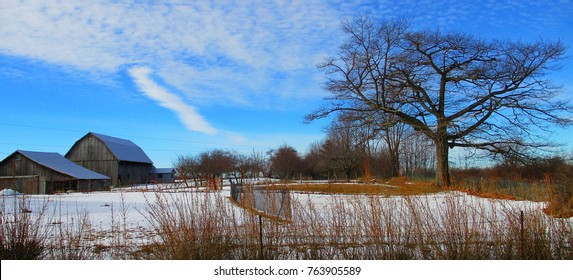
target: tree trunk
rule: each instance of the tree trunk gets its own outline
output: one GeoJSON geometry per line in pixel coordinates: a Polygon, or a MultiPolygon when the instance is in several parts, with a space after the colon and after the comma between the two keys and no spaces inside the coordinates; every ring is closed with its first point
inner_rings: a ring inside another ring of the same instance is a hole
{"type": "Polygon", "coordinates": [[[448,124],[445,117],[446,84],[447,83],[446,74],[442,74],[442,77],[440,81],[440,89],[439,94],[437,122],[436,139],[436,159],[437,163],[436,178],[436,185],[442,187],[450,187],[449,164],[449,152],[447,126],[448,124]]]}
{"type": "Polygon", "coordinates": [[[399,177],[400,175],[400,168],[399,155],[397,151],[390,151],[390,161],[391,167],[392,177],[399,177]]]}
{"type": "Polygon", "coordinates": [[[435,143],[436,149],[436,186],[446,187],[450,186],[451,182],[450,183],[449,164],[449,154],[447,137],[444,135],[437,138],[435,143]]]}
{"type": "MultiPolygon", "coordinates": [[[[391,169],[391,177],[400,177],[400,157],[399,152],[400,144],[402,140],[403,125],[398,125],[393,127],[385,129],[385,141],[387,145],[389,156],[389,162],[391,169]]],[[[409,174],[405,174],[406,176],[409,174]]]]}

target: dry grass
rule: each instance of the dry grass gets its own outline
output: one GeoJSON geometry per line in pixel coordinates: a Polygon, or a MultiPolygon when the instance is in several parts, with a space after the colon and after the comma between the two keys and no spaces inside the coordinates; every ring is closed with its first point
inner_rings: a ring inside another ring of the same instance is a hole
{"type": "Polygon", "coordinates": [[[355,194],[365,194],[391,196],[405,196],[437,193],[443,191],[443,189],[437,187],[433,184],[429,182],[415,181],[411,181],[404,177],[400,177],[398,178],[393,178],[383,183],[335,183],[315,184],[311,183],[299,184],[293,184],[273,185],[272,188],[277,189],[283,189],[293,191],[312,193],[333,194],[346,194],[350,195],[355,194]]]}
{"type": "Polygon", "coordinates": [[[7,212],[7,206],[4,198],[2,201],[0,227],[0,257],[4,260],[12,260],[16,259],[33,260],[44,258],[46,246],[44,242],[49,235],[49,231],[42,226],[45,215],[47,212],[47,203],[45,203],[37,209],[40,209],[38,213],[33,213],[29,204],[29,199],[24,195],[21,200],[15,201],[13,206],[11,212],[7,212]]]}
{"type": "Polygon", "coordinates": [[[255,235],[254,216],[241,216],[233,206],[217,193],[206,192],[201,195],[192,192],[179,194],[167,193],[156,193],[153,198],[148,198],[147,208],[144,213],[151,227],[153,238],[149,244],[142,246],[135,256],[144,259],[255,259],[260,257],[257,250],[252,248],[257,245],[242,237],[255,235]]]}
{"type": "Polygon", "coordinates": [[[569,178],[554,183],[548,176],[543,180],[518,182],[505,180],[495,177],[489,177],[487,178],[458,178],[458,184],[451,189],[462,191],[478,197],[511,200],[524,200],[542,202],[548,202],[545,212],[549,215],[560,218],[569,218],[573,217],[573,180],[569,178]]]}

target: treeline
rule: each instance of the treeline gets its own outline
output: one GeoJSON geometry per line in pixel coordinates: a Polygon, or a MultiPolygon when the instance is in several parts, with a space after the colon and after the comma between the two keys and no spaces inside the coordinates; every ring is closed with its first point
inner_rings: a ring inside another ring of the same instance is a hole
{"type": "Polygon", "coordinates": [[[433,178],[435,174],[435,154],[432,143],[423,135],[402,125],[396,125],[390,128],[378,129],[372,125],[351,121],[342,116],[326,129],[325,139],[311,144],[305,153],[301,153],[291,146],[286,144],[274,149],[263,152],[254,151],[249,154],[242,154],[228,150],[216,149],[195,154],[181,155],[173,162],[180,178],[196,185],[204,184],[216,178],[250,178],[269,177],[283,180],[302,179],[325,180],[347,180],[362,179],[366,181],[380,178],[384,179],[400,176],[406,176],[416,178],[433,178]]]}
{"type": "MultiPolygon", "coordinates": [[[[325,138],[310,145],[305,153],[301,153],[291,146],[285,144],[277,148],[266,151],[254,151],[249,154],[242,154],[230,150],[216,149],[195,154],[180,155],[174,162],[179,178],[196,185],[204,184],[215,178],[259,178],[264,177],[285,180],[302,179],[343,181],[359,179],[368,182],[372,180],[404,176],[413,179],[431,179],[435,177],[435,152],[432,142],[425,135],[399,124],[381,129],[362,121],[355,121],[342,115],[325,130],[325,138]]],[[[453,169],[454,184],[460,187],[479,180],[495,178],[498,182],[508,181],[515,182],[551,182],[561,185],[573,186],[573,156],[552,155],[544,157],[517,158],[505,157],[490,167],[469,167],[453,169]]]]}
{"type": "Polygon", "coordinates": [[[538,182],[542,181],[563,182],[568,182],[573,183],[573,156],[557,155],[552,155],[548,156],[518,160],[505,158],[501,160],[496,164],[490,167],[485,167],[481,168],[475,167],[459,169],[453,169],[452,172],[456,178],[496,178],[501,180],[505,180],[517,182],[538,182]]]}

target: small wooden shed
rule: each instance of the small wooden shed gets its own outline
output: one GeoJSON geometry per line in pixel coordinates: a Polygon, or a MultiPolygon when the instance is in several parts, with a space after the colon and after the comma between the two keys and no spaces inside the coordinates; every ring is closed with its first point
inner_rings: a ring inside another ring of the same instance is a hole
{"type": "Polygon", "coordinates": [[[108,190],[111,184],[110,177],[106,176],[85,168],[74,163],[58,153],[28,151],[18,150],[0,162],[0,189],[12,189],[21,193],[34,194],[48,194],[67,191],[88,191],[108,190]]]}
{"type": "Polygon", "coordinates": [[[171,183],[175,182],[176,176],[176,170],[173,168],[154,168],[151,175],[151,181],[154,183],[171,183]]]}
{"type": "Polygon", "coordinates": [[[141,148],[129,140],[90,132],[77,141],[66,154],[65,157],[79,165],[110,177],[113,186],[139,184],[148,182],[151,173],[153,168],[153,163],[141,148]]]}

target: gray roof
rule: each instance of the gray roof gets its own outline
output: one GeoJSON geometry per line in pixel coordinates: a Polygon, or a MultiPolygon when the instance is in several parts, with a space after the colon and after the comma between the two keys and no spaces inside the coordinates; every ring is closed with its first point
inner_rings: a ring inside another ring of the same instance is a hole
{"type": "Polygon", "coordinates": [[[157,174],[161,174],[174,173],[175,171],[175,169],[173,168],[154,168],[152,171],[152,173],[157,174]]]}
{"type": "Polygon", "coordinates": [[[19,150],[15,153],[20,153],[29,159],[35,162],[48,168],[75,178],[81,180],[104,179],[109,179],[111,178],[106,176],[85,168],[69,160],[63,156],[57,153],[47,152],[43,152],[25,151],[19,150]]]}
{"type": "Polygon", "coordinates": [[[100,134],[92,132],[89,133],[93,135],[102,141],[109,149],[114,156],[120,161],[124,161],[153,164],[153,163],[149,157],[145,153],[141,148],[129,140],[114,137],[100,134]]]}

